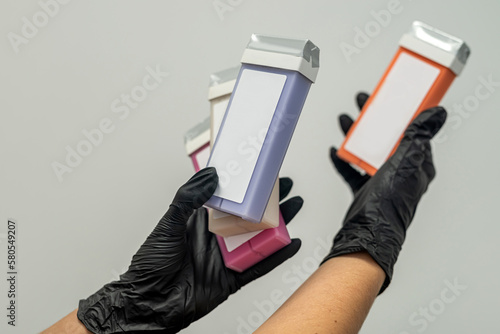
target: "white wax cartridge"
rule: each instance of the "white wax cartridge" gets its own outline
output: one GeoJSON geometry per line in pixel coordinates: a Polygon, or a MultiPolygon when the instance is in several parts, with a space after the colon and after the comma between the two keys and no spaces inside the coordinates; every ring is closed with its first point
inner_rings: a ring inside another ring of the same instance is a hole
{"type": "Polygon", "coordinates": [[[431,107],[437,106],[456,76],[460,74],[470,53],[470,48],[461,40],[418,21],[413,23],[410,32],[404,35],[400,41],[400,47],[373,93],[365,104],[361,113],[349,131],[344,142],[336,154],[343,159],[364,169],[368,174],[373,175],[392,154],[396,149],[409,123],[422,111],[431,107]]]}
{"type": "Polygon", "coordinates": [[[260,223],[249,222],[237,216],[213,209],[209,210],[209,230],[213,233],[223,237],[228,237],[243,234],[250,232],[263,230],[278,227],[279,223],[279,180],[276,180],[275,185],[262,219],[260,223]]]}
{"type": "Polygon", "coordinates": [[[210,75],[210,81],[208,93],[208,98],[210,102],[211,110],[211,132],[210,143],[212,148],[214,142],[229,102],[240,68],[240,66],[237,66],[214,73],[210,75]]]}

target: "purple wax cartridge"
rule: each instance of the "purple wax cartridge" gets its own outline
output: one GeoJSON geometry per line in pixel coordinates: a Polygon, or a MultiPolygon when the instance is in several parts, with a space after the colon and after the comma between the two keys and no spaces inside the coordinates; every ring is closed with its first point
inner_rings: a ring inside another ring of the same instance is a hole
{"type": "Polygon", "coordinates": [[[209,158],[208,166],[215,167],[219,176],[219,185],[213,197],[207,202],[206,206],[241,217],[246,220],[257,223],[261,221],[278,174],[310,87],[316,78],[319,67],[319,49],[311,41],[271,37],[260,35],[253,35],[242,57],[242,63],[236,83],[209,158]]]}
{"type": "MultiPolygon", "coordinates": [[[[213,209],[209,213],[209,230],[219,236],[226,237],[264,229],[273,228],[279,226],[279,181],[277,180],[261,221],[257,223],[247,221],[238,216],[233,215],[213,209]]],[[[240,68],[239,66],[217,72],[210,75],[210,83],[208,93],[208,97],[211,107],[210,120],[211,118],[210,139],[210,146],[212,147],[221,124],[231,96],[240,68]]]]}

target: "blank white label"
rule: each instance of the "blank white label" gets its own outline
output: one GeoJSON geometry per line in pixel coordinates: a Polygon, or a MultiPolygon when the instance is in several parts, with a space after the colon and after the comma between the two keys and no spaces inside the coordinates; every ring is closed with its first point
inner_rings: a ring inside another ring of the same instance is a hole
{"type": "Polygon", "coordinates": [[[439,69],[406,53],[401,53],[376,95],[353,131],[345,145],[345,149],[377,169],[386,161],[439,74],[439,69]]]}
{"type": "Polygon", "coordinates": [[[219,185],[215,192],[216,196],[238,203],[242,203],[253,173],[265,138],[285,83],[287,76],[246,69],[242,72],[238,83],[233,94],[231,105],[227,112],[224,125],[219,131],[217,142],[213,148],[212,154],[208,165],[216,168],[219,178],[219,185]]]}
{"type": "Polygon", "coordinates": [[[255,236],[264,231],[262,230],[260,231],[256,231],[242,234],[228,237],[225,237],[224,240],[226,247],[229,252],[233,251],[235,249],[251,239],[255,236]]]}

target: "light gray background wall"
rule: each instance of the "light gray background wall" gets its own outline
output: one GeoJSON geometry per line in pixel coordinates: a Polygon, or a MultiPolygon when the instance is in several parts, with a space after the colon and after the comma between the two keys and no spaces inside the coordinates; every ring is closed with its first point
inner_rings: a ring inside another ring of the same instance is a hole
{"type": "Polygon", "coordinates": [[[373,14],[387,8],[389,0],[365,1],[269,1],[219,0],[231,9],[219,16],[212,1],[72,1],[59,7],[59,11],[15,52],[7,37],[10,32],[20,35],[24,16],[31,20],[41,8],[37,1],[3,0],[0,5],[0,116],[0,266],[3,278],[6,271],[6,229],[8,217],[18,219],[19,273],[18,327],[6,326],[6,278],[0,279],[0,333],[24,333],[40,331],[74,309],[79,301],[122,273],[134,254],[168,206],[177,188],[193,173],[183,147],[183,133],[208,113],[207,93],[208,74],[237,64],[252,32],[312,39],[321,49],[321,67],[317,83],[312,87],[280,175],[293,177],[295,183],[292,194],[304,197],[306,203],[289,228],[291,235],[304,240],[299,254],[265,277],[244,288],[210,314],[182,333],[245,333],[239,322],[258,325],[263,313],[256,304],[268,299],[275,288],[288,297],[302,277],[293,268],[309,273],[316,265],[318,256],[324,256],[350,202],[352,196],[329,162],[327,149],[343,139],[335,120],[341,111],[356,115],[354,96],[358,90],[372,91],[396,50],[398,40],[414,20],[421,20],[467,40],[473,52],[469,62],[442,102],[451,116],[434,148],[438,176],[421,202],[396,267],[392,286],[376,301],[361,333],[491,333],[499,331],[498,238],[500,227],[497,220],[500,159],[498,155],[500,86],[489,87],[491,96],[479,100],[474,96],[484,80],[500,81],[498,34],[500,26],[498,1],[400,0],[400,10],[348,61],[340,49],[341,42],[354,45],[355,28],[364,29],[375,21],[373,14]],[[81,131],[96,128],[102,119],[110,118],[116,128],[60,183],[51,166],[54,161],[64,162],[67,144],[73,148],[85,138],[81,131]],[[111,102],[141,83],[148,66],[170,73],[123,121],[111,109],[111,102]],[[450,303],[443,303],[441,293],[453,281],[463,287],[450,303]],[[431,306],[431,317],[426,318],[418,313],[431,306]],[[461,113],[455,105],[465,103],[468,109],[461,113]]]}

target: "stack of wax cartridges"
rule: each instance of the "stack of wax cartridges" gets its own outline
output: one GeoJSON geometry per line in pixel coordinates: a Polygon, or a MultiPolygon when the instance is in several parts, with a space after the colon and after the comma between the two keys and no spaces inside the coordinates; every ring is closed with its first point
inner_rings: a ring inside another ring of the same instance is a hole
{"type": "Polygon", "coordinates": [[[185,147],[196,171],[208,166],[216,168],[219,178],[218,188],[205,205],[209,208],[209,230],[216,235],[223,259],[228,268],[240,272],[245,270],[289,244],[291,240],[279,208],[279,183],[278,174],[311,85],[315,81],[319,67],[319,49],[310,41],[257,35],[253,35],[244,52],[241,66],[227,69],[211,75],[208,96],[210,103],[210,116],[185,134],[185,147]]]}

